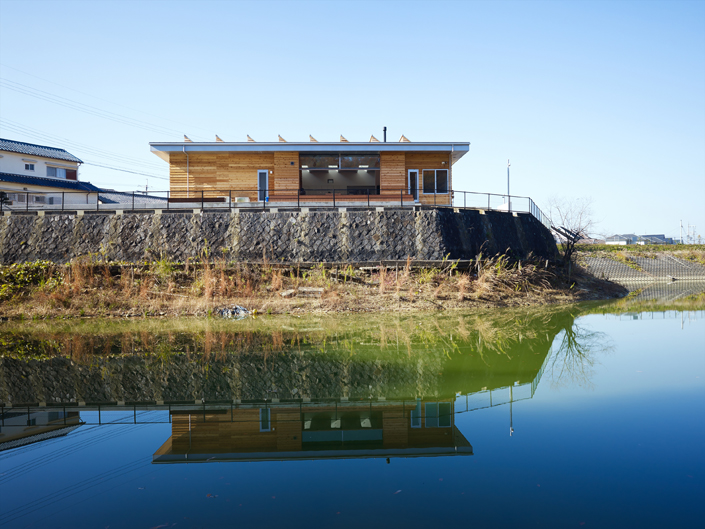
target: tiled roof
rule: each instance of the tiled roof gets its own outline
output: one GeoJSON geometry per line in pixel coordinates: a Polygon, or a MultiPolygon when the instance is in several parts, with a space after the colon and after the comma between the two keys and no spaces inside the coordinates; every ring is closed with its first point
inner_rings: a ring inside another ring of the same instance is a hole
{"type": "Polygon", "coordinates": [[[0,151],[14,152],[34,156],[38,156],[67,161],[78,163],[83,163],[80,159],[69,153],[66,150],[58,148],[33,144],[0,138],[0,151]]]}
{"type": "Polygon", "coordinates": [[[164,197],[160,197],[152,195],[145,195],[141,193],[135,193],[133,198],[133,193],[123,192],[118,192],[110,190],[104,190],[100,194],[100,199],[103,204],[125,204],[130,205],[134,203],[139,204],[141,208],[147,205],[151,205],[163,207],[166,207],[167,203],[167,199],[164,197]]]}
{"type": "Polygon", "coordinates": [[[87,182],[74,181],[55,178],[30,176],[6,173],[0,173],[0,182],[9,182],[21,184],[43,186],[78,191],[85,191],[94,192],[101,191],[101,189],[87,182]]]}

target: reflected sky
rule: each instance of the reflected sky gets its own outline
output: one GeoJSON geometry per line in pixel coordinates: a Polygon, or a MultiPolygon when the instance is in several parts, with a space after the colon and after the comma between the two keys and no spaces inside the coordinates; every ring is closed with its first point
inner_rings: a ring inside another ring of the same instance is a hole
{"type": "Polygon", "coordinates": [[[76,328],[4,329],[1,378],[4,403],[13,401],[13,408],[5,408],[0,453],[0,525],[11,527],[357,527],[363,524],[428,528],[449,523],[477,527],[547,526],[552,527],[667,527],[694,525],[703,519],[705,492],[705,311],[602,314],[590,306],[579,308],[343,320],[278,324],[282,336],[273,338],[273,320],[246,323],[240,329],[168,329],[164,335],[150,327],[82,328],[83,345],[76,346],[76,328]],[[159,451],[176,435],[185,446],[188,417],[192,436],[201,435],[200,463],[159,463],[159,451]],[[231,351],[206,353],[207,332],[241,337],[231,351]],[[228,423],[226,414],[243,419],[249,431],[224,429],[220,438],[207,429],[228,423]],[[29,438],[52,429],[72,428],[61,437],[29,438]],[[122,353],[117,349],[154,343],[156,350],[122,353]],[[28,439],[27,443],[7,449],[9,436],[28,439]],[[249,462],[223,462],[224,454],[238,454],[249,462]],[[464,448],[466,457],[444,456],[442,452],[464,448]],[[77,400],[91,394],[111,397],[103,401],[77,400]],[[170,378],[189,387],[180,394],[170,378]],[[77,411],[83,425],[62,424],[73,420],[77,411]],[[290,420],[278,424],[276,414],[281,411],[290,420]],[[281,445],[271,441],[286,427],[281,445]],[[266,445],[270,455],[256,459],[266,445]],[[442,419],[449,408],[453,419],[442,419]],[[291,456],[309,451],[304,459],[291,456]]]}

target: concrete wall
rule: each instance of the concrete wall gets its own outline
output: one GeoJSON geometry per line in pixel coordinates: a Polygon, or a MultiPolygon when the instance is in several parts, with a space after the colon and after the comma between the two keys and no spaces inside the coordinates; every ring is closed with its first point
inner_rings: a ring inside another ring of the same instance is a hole
{"type": "Polygon", "coordinates": [[[389,260],[439,260],[450,254],[450,259],[471,259],[481,252],[486,256],[505,252],[516,258],[525,258],[530,254],[545,258],[557,258],[557,250],[550,232],[532,215],[447,209],[397,210],[254,212],[147,212],[116,214],[109,212],[88,212],[80,216],[74,213],[14,214],[0,217],[0,263],[6,264],[44,259],[62,263],[83,255],[100,254],[111,260],[133,262],[162,258],[179,261],[198,256],[208,247],[212,256],[226,255],[229,260],[261,261],[264,255],[268,260],[288,262],[359,262],[389,260]]]}

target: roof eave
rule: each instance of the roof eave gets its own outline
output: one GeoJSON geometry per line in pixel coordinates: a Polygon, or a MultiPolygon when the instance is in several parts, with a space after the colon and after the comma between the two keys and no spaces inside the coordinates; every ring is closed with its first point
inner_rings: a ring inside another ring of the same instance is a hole
{"type": "Polygon", "coordinates": [[[319,152],[430,152],[447,152],[452,154],[452,163],[458,161],[463,155],[469,151],[469,142],[358,142],[213,142],[150,142],[150,150],[165,161],[169,161],[169,153],[188,152],[306,152],[314,153],[319,152]]]}

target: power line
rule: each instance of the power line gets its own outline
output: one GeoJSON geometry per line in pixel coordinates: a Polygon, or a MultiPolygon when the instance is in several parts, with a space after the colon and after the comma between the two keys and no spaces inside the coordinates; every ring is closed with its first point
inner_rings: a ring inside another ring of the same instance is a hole
{"type": "Polygon", "coordinates": [[[151,169],[164,169],[164,164],[142,161],[132,157],[95,148],[63,138],[45,133],[0,117],[0,126],[8,129],[13,132],[17,132],[44,141],[56,142],[68,146],[74,146],[78,149],[85,150],[99,157],[130,164],[142,165],[151,169]]]}
{"type": "Polygon", "coordinates": [[[165,134],[183,134],[172,129],[155,125],[136,119],[123,116],[88,105],[60,96],[0,77],[0,86],[30,96],[91,115],[156,133],[165,134]]]}
{"type": "Polygon", "coordinates": [[[112,170],[124,172],[134,174],[151,177],[157,179],[169,181],[169,178],[163,177],[157,175],[139,172],[127,170],[127,169],[108,166],[103,165],[89,162],[85,162],[85,165],[87,165],[104,168],[112,170]]]}
{"type": "Polygon", "coordinates": [[[192,129],[197,129],[209,132],[210,134],[211,131],[202,127],[191,127],[171,119],[160,116],[129,107],[125,105],[96,96],[56,82],[30,73],[8,65],[0,63],[0,66],[11,69],[35,78],[55,85],[95,99],[128,109],[142,114],[180,125],[185,128],[192,129]]]}

